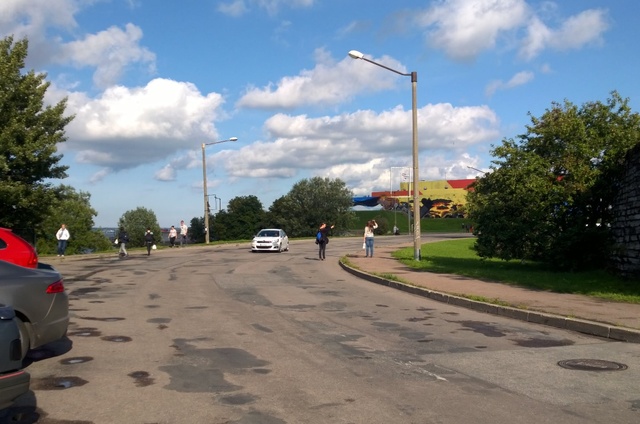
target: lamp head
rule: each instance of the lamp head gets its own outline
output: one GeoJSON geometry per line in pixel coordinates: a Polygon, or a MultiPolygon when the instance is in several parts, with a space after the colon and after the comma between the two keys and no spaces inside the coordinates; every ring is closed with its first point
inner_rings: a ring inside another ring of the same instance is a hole
{"type": "Polygon", "coordinates": [[[361,59],[364,57],[363,53],[360,52],[356,50],[350,50],[348,54],[351,58],[356,59],[361,59]]]}
{"type": "Polygon", "coordinates": [[[238,140],[238,138],[236,137],[231,137],[229,140],[229,141],[234,142],[238,140]]]}

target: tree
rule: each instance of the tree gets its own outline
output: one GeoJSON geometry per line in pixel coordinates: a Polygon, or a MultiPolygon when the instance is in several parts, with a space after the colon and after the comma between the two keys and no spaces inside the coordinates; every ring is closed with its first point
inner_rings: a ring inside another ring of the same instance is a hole
{"type": "Polygon", "coordinates": [[[228,214],[225,210],[221,210],[213,216],[210,220],[210,226],[211,230],[210,232],[210,236],[212,240],[225,240],[229,239],[227,233],[227,228],[229,221],[228,214]]]}
{"type": "Polygon", "coordinates": [[[539,118],[531,117],[531,125],[527,126],[527,133],[519,136],[519,142],[507,138],[491,152],[497,159],[493,161],[492,171],[478,180],[469,195],[467,206],[477,234],[476,250],[481,257],[495,257],[503,259],[531,259],[545,262],[557,268],[576,269],[604,267],[610,255],[611,241],[609,226],[613,217],[612,205],[619,177],[623,171],[625,153],[640,141],[640,115],[631,111],[627,101],[614,91],[606,102],[589,102],[579,108],[566,100],[563,105],[555,103],[539,118]]]}
{"type": "MultiPolygon", "coordinates": [[[[203,243],[205,240],[205,232],[204,217],[195,217],[191,219],[187,235],[189,240],[198,243],[203,243]]],[[[210,224],[211,222],[211,216],[210,218],[210,224]]]]}
{"type": "Polygon", "coordinates": [[[71,253],[81,253],[91,250],[107,250],[112,246],[107,237],[100,231],[93,229],[94,225],[93,218],[98,214],[90,205],[90,194],[86,192],[77,192],[70,186],[61,185],[55,189],[56,196],[51,208],[51,212],[41,224],[43,234],[37,239],[36,247],[40,254],[55,254],[57,241],[55,235],[61,224],[65,223],[70,232],[71,237],[67,251],[71,253]]]}
{"type": "Polygon", "coordinates": [[[265,212],[259,199],[255,195],[235,197],[229,201],[227,213],[219,216],[216,220],[216,227],[219,231],[218,225],[223,225],[226,239],[238,240],[245,239],[250,239],[256,234],[258,230],[264,227],[265,223],[265,212]]]}
{"type": "Polygon", "coordinates": [[[157,243],[161,241],[161,230],[154,212],[143,207],[139,207],[134,210],[131,210],[124,213],[118,222],[118,227],[123,228],[127,231],[130,240],[129,244],[134,247],[138,247],[145,246],[144,236],[147,228],[150,228],[154,235],[157,243]]]}
{"type": "Polygon", "coordinates": [[[276,200],[269,209],[268,221],[282,228],[293,237],[314,236],[320,224],[324,222],[337,227],[334,231],[340,232],[348,229],[353,218],[351,210],[353,203],[353,195],[342,180],[338,179],[332,180],[327,178],[315,177],[314,178],[301,180],[292,187],[288,194],[276,200]]]}
{"type": "Polygon", "coordinates": [[[66,141],[64,129],[74,116],[65,116],[66,98],[53,106],[44,106],[44,96],[50,84],[45,81],[46,74],[37,74],[33,71],[22,73],[27,55],[28,43],[26,39],[14,43],[13,37],[8,37],[0,41],[0,226],[22,230],[35,229],[35,233],[42,233],[41,223],[45,220],[56,200],[56,190],[52,187],[51,180],[66,178],[67,167],[58,164],[63,155],[57,154],[57,144],[66,141]]]}

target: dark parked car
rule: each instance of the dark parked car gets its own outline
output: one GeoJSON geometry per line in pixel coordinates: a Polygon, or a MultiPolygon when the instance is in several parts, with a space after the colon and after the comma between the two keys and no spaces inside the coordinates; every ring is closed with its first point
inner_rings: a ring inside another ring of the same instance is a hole
{"type": "Polygon", "coordinates": [[[22,365],[22,359],[21,344],[19,335],[19,331],[14,310],[10,307],[0,306],[0,410],[4,409],[12,405],[15,399],[29,390],[30,377],[28,373],[20,369],[22,365]]]}
{"type": "Polygon", "coordinates": [[[38,257],[34,247],[21,237],[14,233],[9,229],[0,227],[0,260],[7,261],[22,266],[32,268],[37,268],[38,264],[38,257]]]}
{"type": "Polygon", "coordinates": [[[60,339],[66,334],[69,318],[69,306],[68,296],[65,290],[61,274],[51,267],[45,268],[43,264],[36,269],[28,268],[0,260],[0,304],[9,305],[15,310],[16,318],[20,333],[22,355],[23,359],[29,350],[60,339]]]}

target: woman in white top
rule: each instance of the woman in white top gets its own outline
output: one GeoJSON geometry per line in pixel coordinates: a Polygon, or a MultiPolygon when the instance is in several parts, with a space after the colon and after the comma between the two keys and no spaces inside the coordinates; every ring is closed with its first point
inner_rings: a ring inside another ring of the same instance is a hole
{"type": "Polygon", "coordinates": [[[364,230],[364,235],[365,251],[366,257],[373,257],[374,247],[374,230],[378,228],[378,226],[375,220],[370,220],[372,221],[368,221],[367,225],[364,230]]]}

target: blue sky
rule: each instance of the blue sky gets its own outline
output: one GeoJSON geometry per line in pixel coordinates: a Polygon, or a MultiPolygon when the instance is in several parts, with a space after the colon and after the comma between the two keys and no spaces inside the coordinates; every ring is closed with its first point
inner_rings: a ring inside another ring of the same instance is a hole
{"type": "Polygon", "coordinates": [[[342,179],[356,196],[399,186],[402,168],[412,164],[411,80],[361,60],[350,59],[348,52],[356,49],[370,59],[405,73],[417,71],[418,124],[420,180],[474,178],[478,173],[469,167],[488,170],[491,146],[526,132],[529,112],[538,117],[554,102],[606,101],[612,89],[620,92],[637,112],[640,95],[639,1],[575,0],[551,1],[517,0],[398,0],[394,1],[346,0],[1,0],[0,5],[0,35],[30,39],[27,68],[46,73],[51,84],[46,101],[54,103],[67,96],[69,113],[77,116],[67,128],[68,140],[58,147],[70,176],[60,182],[90,193],[97,226],[115,226],[123,213],[141,206],[155,211],[161,226],[177,225],[180,221],[203,216],[202,144],[238,137],[238,141],[206,146],[207,185],[213,210],[237,196],[257,195],[266,209],[301,179],[317,176],[342,179]]]}

